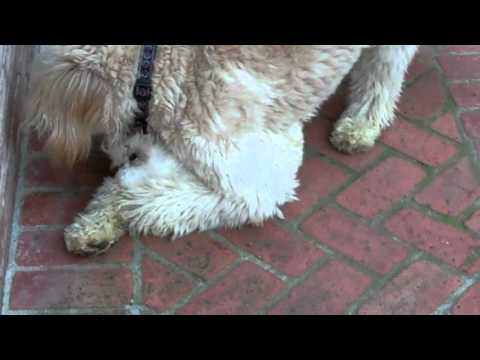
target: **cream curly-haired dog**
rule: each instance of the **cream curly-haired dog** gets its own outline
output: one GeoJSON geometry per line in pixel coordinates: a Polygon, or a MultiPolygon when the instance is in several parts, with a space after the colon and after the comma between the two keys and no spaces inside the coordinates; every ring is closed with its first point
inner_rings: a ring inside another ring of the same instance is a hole
{"type": "Polygon", "coordinates": [[[104,148],[115,164],[123,166],[115,178],[107,179],[87,208],[66,230],[65,238],[68,251],[81,254],[97,254],[105,251],[129,230],[135,233],[177,237],[196,231],[261,223],[272,217],[282,217],[280,206],[296,199],[297,173],[303,159],[303,126],[335,91],[347,74],[351,73],[351,88],[348,107],[335,126],[331,141],[339,150],[350,153],[369,149],[393,120],[396,103],[400,96],[406,71],[417,50],[416,45],[158,45],[153,78],[154,95],[150,105],[149,135],[130,135],[129,130],[139,108],[133,94],[143,46],[129,45],[71,45],[54,47],[35,65],[29,124],[48,137],[47,147],[54,158],[62,158],[70,165],[88,156],[92,137],[98,134],[104,135],[104,148]]]}

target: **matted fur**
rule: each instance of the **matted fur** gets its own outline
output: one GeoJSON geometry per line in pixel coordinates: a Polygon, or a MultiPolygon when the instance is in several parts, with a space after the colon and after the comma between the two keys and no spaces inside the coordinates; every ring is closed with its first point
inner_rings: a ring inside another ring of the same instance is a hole
{"type": "Polygon", "coordinates": [[[70,251],[89,254],[104,251],[128,228],[133,232],[177,236],[224,226],[235,227],[248,223],[259,224],[273,216],[282,216],[280,206],[295,199],[295,191],[298,185],[297,174],[303,155],[303,126],[335,91],[347,74],[351,73],[351,93],[347,109],[339,120],[331,137],[332,142],[341,152],[367,151],[394,119],[395,106],[400,96],[405,73],[418,47],[412,45],[159,45],[153,80],[154,94],[149,122],[154,137],[142,144],[142,139],[128,137],[128,129],[133,120],[136,109],[133,90],[141,47],[133,45],[79,45],[59,48],[53,57],[53,62],[44,62],[33,91],[32,124],[37,129],[50,135],[50,143],[57,155],[67,154],[68,163],[86,155],[90,138],[96,131],[105,134],[104,147],[116,165],[125,164],[114,179],[108,179],[89,207],[66,231],[66,242],[70,251]],[[128,163],[128,156],[132,148],[143,154],[139,161],[128,163]]]}

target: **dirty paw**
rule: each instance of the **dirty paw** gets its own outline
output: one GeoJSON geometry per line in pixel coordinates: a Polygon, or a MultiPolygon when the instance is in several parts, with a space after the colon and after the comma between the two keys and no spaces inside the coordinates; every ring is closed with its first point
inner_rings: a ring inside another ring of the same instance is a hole
{"type": "Polygon", "coordinates": [[[85,256],[94,256],[102,254],[108,251],[113,245],[117,243],[120,238],[123,234],[123,231],[107,225],[101,228],[94,228],[82,227],[75,223],[65,230],[65,244],[68,251],[73,254],[85,256]]]}
{"type": "Polygon", "coordinates": [[[354,120],[350,118],[344,118],[337,123],[333,132],[330,138],[332,145],[337,149],[342,152],[350,154],[368,151],[375,146],[376,140],[381,136],[381,127],[372,121],[364,121],[354,120]]]}

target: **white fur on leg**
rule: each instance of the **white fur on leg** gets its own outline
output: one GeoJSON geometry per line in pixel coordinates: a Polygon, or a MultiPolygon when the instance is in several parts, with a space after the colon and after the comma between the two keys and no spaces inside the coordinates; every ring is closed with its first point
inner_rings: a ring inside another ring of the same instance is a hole
{"type": "MultiPolygon", "coordinates": [[[[214,229],[220,226],[235,227],[247,223],[249,219],[249,212],[245,203],[236,199],[229,199],[204,187],[197,180],[184,177],[180,179],[171,179],[149,180],[142,186],[126,189],[121,193],[120,206],[122,217],[127,221],[132,232],[147,235],[180,237],[196,231],[204,231],[214,229]]],[[[278,214],[273,213],[268,215],[273,216],[278,214]]]]}
{"type": "Polygon", "coordinates": [[[417,45],[382,45],[365,50],[358,63],[354,66],[351,76],[351,89],[348,108],[339,120],[331,137],[331,142],[338,150],[350,153],[367,150],[373,146],[380,135],[382,130],[391,125],[394,119],[396,105],[400,97],[405,75],[417,49],[417,45]]]}

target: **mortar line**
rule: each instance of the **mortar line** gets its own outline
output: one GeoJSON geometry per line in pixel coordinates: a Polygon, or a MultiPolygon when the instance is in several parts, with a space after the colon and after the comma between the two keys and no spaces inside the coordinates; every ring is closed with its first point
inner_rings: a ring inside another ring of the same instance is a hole
{"type": "Polygon", "coordinates": [[[270,264],[264,261],[257,256],[244,250],[236,244],[231,242],[217,232],[212,231],[208,234],[213,240],[220,243],[239,255],[242,260],[251,262],[258,266],[264,270],[272,274],[277,278],[283,282],[288,282],[292,277],[287,275],[270,264]]]}
{"type": "Polygon", "coordinates": [[[314,237],[300,231],[301,230],[295,230],[300,234],[309,242],[315,245],[319,248],[324,252],[326,256],[333,260],[339,261],[356,270],[370,277],[375,279],[380,278],[382,274],[372,269],[367,265],[342,252],[335,249],[330,246],[325,244],[314,237]]]}
{"type": "Polygon", "coordinates": [[[480,56],[480,52],[476,51],[466,51],[462,52],[454,51],[444,51],[443,54],[449,56],[480,56]]]}
{"type": "Polygon", "coordinates": [[[373,281],[367,289],[352,303],[350,305],[345,312],[346,315],[358,315],[358,312],[362,306],[366,304],[369,300],[373,299],[375,295],[379,294],[390,282],[401,274],[405,270],[413,264],[421,259],[422,253],[414,251],[409,254],[405,260],[395,266],[391,271],[375,281],[373,281]]]}
{"type": "Polygon", "coordinates": [[[454,307],[458,302],[465,294],[468,291],[477,284],[480,279],[480,275],[478,273],[477,275],[468,277],[464,276],[463,279],[463,284],[458,287],[447,299],[444,303],[439,306],[431,315],[449,315],[454,307]]]}
{"type": "MultiPolygon", "coordinates": [[[[405,239],[400,238],[391,232],[382,223],[381,227],[382,231],[388,236],[407,247],[408,250],[420,254],[421,259],[428,261],[432,263],[443,270],[452,275],[459,276],[466,276],[464,271],[447,262],[439,257],[427,251],[422,249],[412,242],[410,242],[405,239]]],[[[401,209],[397,210],[401,212],[401,209]]]]}
{"type": "Polygon", "coordinates": [[[286,299],[293,289],[298,287],[305,282],[315,273],[319,271],[332,261],[331,257],[325,256],[321,258],[304,272],[300,277],[292,278],[285,282],[285,287],[276,294],[269,303],[263,306],[255,315],[267,315],[270,310],[271,310],[281,302],[286,299]]]}
{"type": "Polygon", "coordinates": [[[5,272],[2,306],[1,313],[3,314],[9,311],[10,298],[14,275],[16,271],[16,258],[17,242],[21,232],[20,225],[22,209],[23,209],[24,195],[24,181],[27,162],[27,151],[29,136],[27,133],[22,131],[20,134],[21,143],[20,150],[20,160],[17,183],[14,206],[14,213],[12,221],[10,236],[10,241],[8,255],[7,266],[5,272]]]}
{"type": "Polygon", "coordinates": [[[72,271],[81,272],[85,272],[95,270],[106,270],[123,269],[131,267],[128,263],[123,263],[119,262],[117,263],[91,263],[82,265],[78,264],[52,265],[27,266],[23,266],[16,264],[15,269],[18,272],[37,272],[60,271],[70,272],[72,271]]]}
{"type": "Polygon", "coordinates": [[[242,264],[246,262],[239,257],[219,273],[215,276],[205,282],[201,283],[197,283],[190,292],[190,293],[181,299],[164,311],[158,315],[175,315],[177,311],[205,292],[212,288],[222,281],[227,275],[234,271],[242,264]]]}
{"type": "Polygon", "coordinates": [[[336,204],[336,200],[338,196],[349,188],[356,182],[368,173],[384,162],[384,161],[392,156],[391,152],[385,149],[379,157],[373,161],[366,167],[362,171],[356,172],[351,174],[349,178],[339,186],[327,195],[323,197],[317,202],[310,206],[310,208],[301,213],[294,218],[288,221],[293,227],[297,228],[317,211],[324,207],[330,206],[332,204],[336,204]]]}
{"type": "MultiPolygon", "coordinates": [[[[142,244],[140,244],[142,251],[143,255],[151,259],[165,267],[185,277],[194,285],[198,285],[206,282],[208,280],[192,272],[180,265],[166,258],[142,244]]],[[[182,242],[182,239],[177,240],[182,242]]]]}
{"type": "Polygon", "coordinates": [[[109,312],[113,313],[118,312],[128,312],[128,304],[123,306],[115,307],[105,307],[73,308],[57,309],[53,308],[47,309],[26,309],[10,310],[4,315],[110,315],[109,312]]]}
{"type": "Polygon", "coordinates": [[[480,166],[477,152],[476,152],[474,140],[468,136],[464,127],[462,119],[462,115],[466,110],[460,107],[455,100],[451,91],[449,84],[449,80],[444,72],[442,67],[439,62],[438,57],[435,57],[433,60],[435,65],[439,70],[441,83],[446,89],[447,100],[449,101],[453,112],[454,118],[462,140],[462,142],[468,149],[467,154],[471,162],[471,164],[474,174],[478,178],[480,178],[480,166]]]}
{"type": "Polygon", "coordinates": [[[132,274],[133,288],[133,292],[131,305],[128,309],[130,315],[138,315],[142,314],[141,307],[143,304],[143,269],[142,265],[143,255],[143,250],[141,246],[139,236],[131,234],[129,240],[133,242],[133,258],[130,265],[130,269],[132,274]]]}

